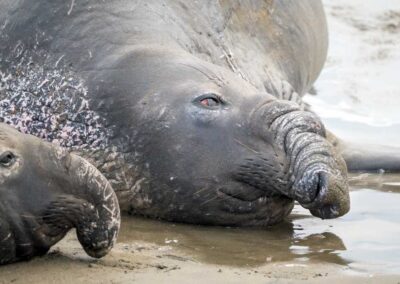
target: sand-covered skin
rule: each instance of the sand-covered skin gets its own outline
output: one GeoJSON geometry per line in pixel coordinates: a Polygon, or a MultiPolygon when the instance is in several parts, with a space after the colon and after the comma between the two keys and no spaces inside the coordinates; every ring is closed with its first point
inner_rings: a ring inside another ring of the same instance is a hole
{"type": "MultiPolygon", "coordinates": [[[[400,175],[383,176],[359,175],[351,177],[353,207],[351,212],[340,220],[324,221],[311,217],[296,206],[295,214],[287,224],[267,232],[242,229],[208,228],[171,224],[125,217],[119,242],[110,254],[101,260],[94,260],[85,255],[73,233],[53,248],[49,255],[24,263],[14,264],[0,267],[0,283],[224,283],[322,283],[400,283],[400,209],[399,205],[400,175]]],[[[400,51],[400,0],[369,1],[359,0],[324,0],[330,31],[330,49],[327,64],[316,84],[317,96],[307,96],[306,100],[331,128],[342,137],[358,141],[400,146],[400,86],[399,81],[400,51]]]]}

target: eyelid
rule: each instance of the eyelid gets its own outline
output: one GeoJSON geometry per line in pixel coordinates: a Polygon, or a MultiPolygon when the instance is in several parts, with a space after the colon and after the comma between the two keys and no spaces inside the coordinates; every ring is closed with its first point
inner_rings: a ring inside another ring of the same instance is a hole
{"type": "Polygon", "coordinates": [[[222,97],[218,94],[212,93],[208,93],[204,95],[211,95],[209,96],[214,97],[217,98],[220,102],[224,102],[223,101],[222,97]]]}
{"type": "Polygon", "coordinates": [[[14,153],[8,150],[6,151],[4,151],[4,152],[0,154],[0,159],[9,155],[13,156],[14,157],[15,156],[14,153]]]}
{"type": "MultiPolygon", "coordinates": [[[[215,99],[219,102],[220,105],[225,105],[226,103],[222,97],[219,95],[211,92],[209,93],[205,93],[197,97],[193,100],[193,104],[194,103],[198,105],[201,105],[201,102],[202,100],[210,98],[215,99]]],[[[204,107],[204,105],[201,106],[204,107]]]]}

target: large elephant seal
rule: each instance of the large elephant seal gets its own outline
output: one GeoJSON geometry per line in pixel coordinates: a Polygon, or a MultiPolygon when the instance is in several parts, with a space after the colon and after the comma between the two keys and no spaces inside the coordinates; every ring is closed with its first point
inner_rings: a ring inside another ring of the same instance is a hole
{"type": "Polygon", "coordinates": [[[72,228],[76,228],[77,236],[85,251],[92,257],[102,257],[109,251],[116,239],[119,229],[120,219],[118,201],[110,185],[95,167],[76,155],[70,154],[65,150],[30,135],[23,134],[4,124],[0,124],[0,264],[4,264],[29,259],[35,256],[44,254],[72,228]]]}
{"type": "Polygon", "coordinates": [[[149,217],[200,224],[266,226],[279,222],[290,213],[295,200],[320,218],[335,218],[349,211],[349,201],[346,164],[327,139],[324,127],[318,118],[298,104],[301,96],[309,89],[321,70],[326,57],[327,37],[325,18],[320,1],[253,1],[247,0],[225,1],[119,1],[3,0],[0,4],[0,50],[1,70],[0,118],[21,130],[70,148],[94,163],[113,185],[123,209],[149,217]]]}

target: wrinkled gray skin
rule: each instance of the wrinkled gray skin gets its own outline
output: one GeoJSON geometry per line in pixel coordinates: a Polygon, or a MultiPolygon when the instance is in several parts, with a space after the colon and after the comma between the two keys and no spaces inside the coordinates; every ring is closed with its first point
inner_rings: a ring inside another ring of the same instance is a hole
{"type": "Polygon", "coordinates": [[[60,148],[30,135],[22,134],[1,122],[0,127],[0,265],[30,259],[35,256],[44,254],[56,243],[63,238],[70,229],[75,228],[78,238],[84,249],[90,256],[98,258],[106,255],[115,242],[119,229],[120,219],[118,201],[110,185],[96,168],[83,159],[60,148]]]}
{"type": "Polygon", "coordinates": [[[211,1],[191,1],[169,0],[162,1],[88,0],[75,1],[49,0],[1,0],[0,5],[0,52],[2,84],[0,91],[1,118],[19,129],[70,148],[95,164],[113,185],[123,209],[144,216],[188,223],[245,226],[266,226],[279,222],[291,212],[295,199],[314,215],[323,218],[336,218],[348,212],[350,206],[345,162],[327,139],[325,129],[318,117],[303,108],[300,97],[310,89],[326,59],[327,35],[324,13],[320,1],[263,1],[259,0],[211,1]]]}

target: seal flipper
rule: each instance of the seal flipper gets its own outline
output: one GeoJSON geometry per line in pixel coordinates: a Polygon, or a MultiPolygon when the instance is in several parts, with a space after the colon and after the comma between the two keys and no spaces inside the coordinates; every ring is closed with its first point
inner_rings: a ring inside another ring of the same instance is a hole
{"type": "Polygon", "coordinates": [[[328,139],[344,158],[349,172],[376,172],[380,171],[391,172],[400,172],[400,147],[395,147],[380,145],[369,145],[367,144],[363,145],[344,141],[338,138],[333,134],[327,130],[327,135],[328,139]]]}
{"type": "Polygon", "coordinates": [[[378,145],[361,145],[346,143],[344,141],[342,148],[342,155],[346,162],[349,172],[373,172],[382,170],[386,172],[400,172],[400,148],[378,145]]]}

